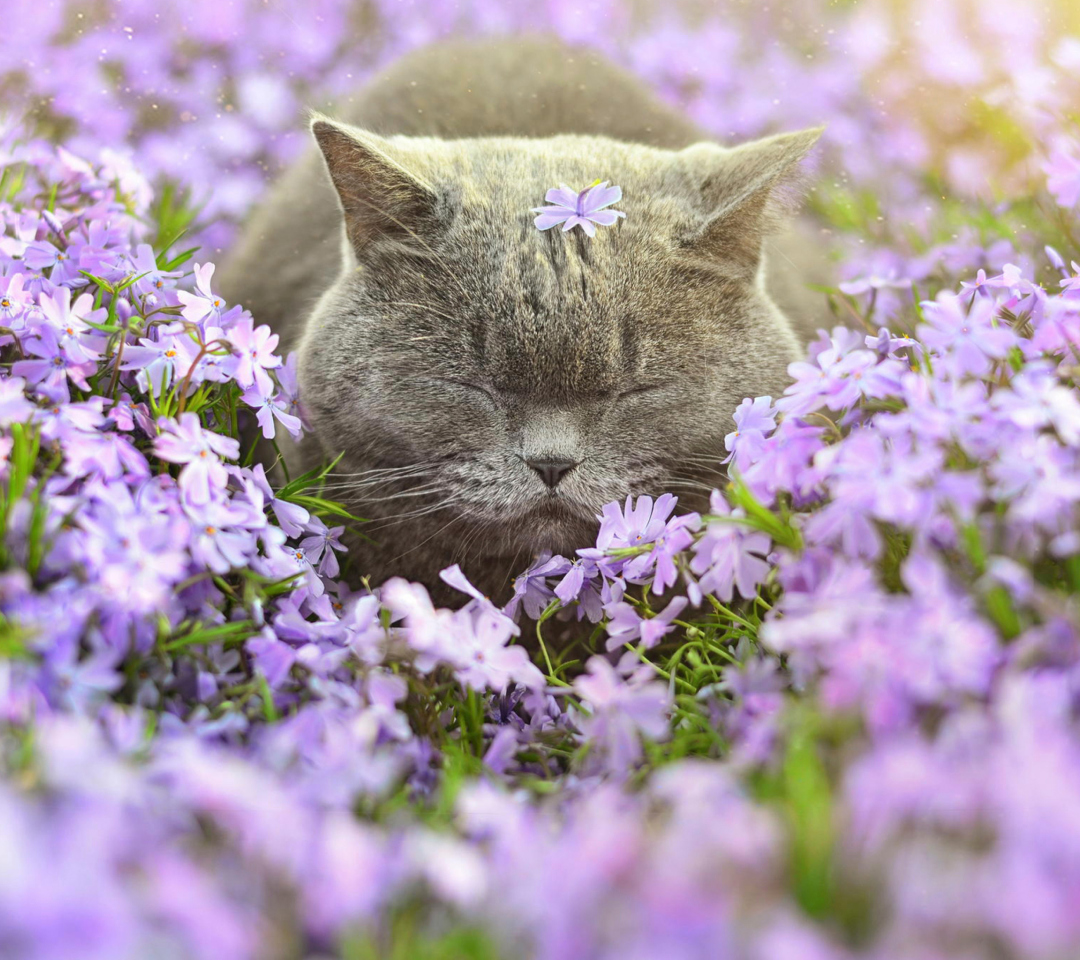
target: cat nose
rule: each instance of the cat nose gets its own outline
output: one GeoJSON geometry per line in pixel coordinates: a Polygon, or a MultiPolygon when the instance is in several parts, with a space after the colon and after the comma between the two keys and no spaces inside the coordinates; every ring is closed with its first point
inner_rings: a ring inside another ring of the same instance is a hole
{"type": "Polygon", "coordinates": [[[530,459],[526,460],[527,465],[535,471],[549,488],[554,489],[566,474],[578,465],[576,461],[561,459],[543,458],[545,459],[530,459]]]}

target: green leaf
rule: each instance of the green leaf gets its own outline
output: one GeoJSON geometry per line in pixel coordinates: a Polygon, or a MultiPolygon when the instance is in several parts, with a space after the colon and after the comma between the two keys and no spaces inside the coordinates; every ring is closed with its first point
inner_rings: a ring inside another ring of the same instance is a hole
{"type": "Polygon", "coordinates": [[[164,651],[170,652],[199,644],[208,644],[222,641],[236,643],[243,641],[256,634],[258,630],[253,622],[245,620],[195,630],[166,642],[163,646],[164,651]]]}

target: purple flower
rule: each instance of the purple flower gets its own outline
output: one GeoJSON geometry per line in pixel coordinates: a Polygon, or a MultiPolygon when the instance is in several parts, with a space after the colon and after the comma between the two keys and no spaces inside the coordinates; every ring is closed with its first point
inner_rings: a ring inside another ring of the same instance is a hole
{"type": "Polygon", "coordinates": [[[628,496],[622,509],[615,503],[607,503],[598,518],[602,522],[597,537],[596,550],[603,551],[639,547],[653,542],[664,531],[668,518],[677,504],[677,498],[670,494],[663,494],[654,502],[650,496],[642,495],[635,502],[628,496]]]}
{"type": "Polygon", "coordinates": [[[94,432],[77,439],[71,438],[66,448],[64,470],[69,476],[97,476],[110,481],[125,479],[132,481],[150,476],[150,469],[142,454],[123,434],[94,432]]]}
{"type": "Polygon", "coordinates": [[[344,531],[344,526],[328,528],[317,518],[311,518],[308,523],[308,528],[314,534],[301,540],[300,546],[305,552],[310,563],[317,566],[317,570],[320,575],[332,578],[337,577],[340,571],[336,552],[347,552],[347,548],[338,539],[344,531]]]}
{"type": "Polygon", "coordinates": [[[457,563],[439,572],[439,578],[453,588],[468,595],[472,598],[464,609],[472,611],[481,611],[497,619],[501,618],[509,624],[511,632],[515,635],[520,634],[520,628],[485,595],[472,584],[464,574],[457,563]]]}
{"type": "Polygon", "coordinates": [[[651,545],[651,549],[627,560],[622,568],[621,575],[630,582],[642,582],[653,577],[652,592],[659,595],[677,582],[679,570],[676,560],[694,540],[693,532],[700,527],[700,517],[696,512],[670,518],[651,545]]]}
{"type": "Polygon", "coordinates": [[[24,328],[26,316],[32,305],[32,299],[30,293],[24,289],[24,284],[28,276],[20,272],[7,276],[0,276],[0,326],[4,326],[17,332],[24,328]]]}
{"type": "Polygon", "coordinates": [[[512,580],[514,590],[513,595],[502,611],[508,616],[516,617],[519,606],[523,608],[526,615],[532,619],[538,619],[556,594],[548,585],[547,578],[564,576],[571,567],[571,562],[563,557],[542,555],[535,560],[524,572],[512,580]]]}
{"type": "Polygon", "coordinates": [[[655,646],[662,637],[674,629],[672,622],[690,602],[684,597],[674,597],[664,610],[649,618],[642,618],[631,604],[624,601],[619,601],[606,607],[606,612],[610,619],[607,625],[608,638],[606,648],[611,651],[640,639],[644,648],[649,649],[655,646]]]}
{"type": "Polygon", "coordinates": [[[743,470],[754,459],[761,448],[766,435],[776,428],[776,415],[772,408],[772,397],[765,396],[753,399],[747,398],[740,403],[733,415],[736,429],[725,437],[725,448],[730,452],[724,463],[734,460],[738,469],[743,470]]]}
{"type": "Polygon", "coordinates": [[[880,359],[884,359],[893,356],[903,349],[910,349],[915,356],[922,356],[922,346],[917,340],[905,335],[893,335],[887,327],[880,327],[877,336],[866,335],[865,342],[867,347],[877,353],[880,359]]]}
{"type": "Polygon", "coordinates": [[[257,636],[247,640],[245,646],[256,667],[265,677],[269,686],[274,689],[280,686],[288,676],[293,665],[296,661],[296,651],[293,646],[278,639],[268,626],[257,636]]]}
{"type": "Polygon", "coordinates": [[[67,357],[75,363],[100,360],[105,338],[95,332],[89,323],[101,323],[107,318],[107,309],[93,310],[93,297],[89,294],[83,294],[72,305],[70,288],[59,287],[52,296],[44,295],[38,300],[43,316],[56,332],[59,342],[67,357]]]}
{"type": "Polygon", "coordinates": [[[667,715],[671,704],[669,694],[663,685],[650,680],[652,671],[647,666],[626,680],[621,678],[607,660],[601,657],[592,657],[586,664],[587,672],[574,681],[573,689],[581,698],[587,712],[580,717],[579,725],[585,737],[604,753],[608,769],[617,775],[626,774],[641,757],[640,737],[644,736],[658,741],[668,735],[667,715]]]}
{"type": "Polygon", "coordinates": [[[853,383],[850,374],[865,368],[857,355],[861,353],[875,359],[874,354],[860,348],[861,338],[847,330],[836,328],[830,337],[817,341],[818,349],[812,352],[812,360],[792,362],[788,367],[788,372],[795,382],[786,388],[784,397],[777,401],[776,408],[788,415],[804,415],[824,407],[836,411],[842,410],[854,403],[860,395],[857,383],[853,383]],[[850,357],[854,352],[856,368],[852,371],[850,357]]]}
{"type": "MultiPolygon", "coordinates": [[[[242,401],[256,410],[256,420],[265,439],[273,439],[276,435],[275,419],[295,438],[300,436],[303,429],[301,420],[288,412],[289,404],[286,398],[281,394],[273,395],[264,392],[260,383],[256,381],[241,396],[242,401]]],[[[267,383],[272,393],[273,385],[267,377],[267,383]]]]}
{"type": "Polygon", "coordinates": [[[206,504],[223,491],[228,480],[228,473],[220,458],[235,460],[239,455],[239,443],[234,439],[217,434],[202,428],[198,416],[192,413],[183,413],[177,421],[164,420],[160,422],[162,432],[154,441],[154,452],[164,460],[185,465],[179,476],[180,487],[189,501],[197,505],[206,504]]]}
{"type": "Polygon", "coordinates": [[[68,249],[59,247],[49,240],[34,240],[27,245],[22,260],[31,270],[38,271],[49,270],[50,281],[55,285],[85,286],[87,282],[79,273],[80,266],[78,258],[68,249]]]}
{"type": "Polygon", "coordinates": [[[1071,209],[1080,204],[1080,152],[1073,143],[1058,142],[1053,148],[1049,158],[1042,169],[1047,176],[1047,188],[1060,206],[1071,209]]]}
{"type": "MultiPolygon", "coordinates": [[[[266,324],[255,327],[252,316],[245,312],[230,330],[228,336],[234,351],[233,375],[242,388],[250,388],[254,386],[262,397],[268,397],[273,391],[273,383],[267,371],[282,366],[282,360],[274,352],[280,338],[266,324]]],[[[289,428],[295,435],[297,429],[289,428]]]]}
{"type": "Polygon", "coordinates": [[[594,560],[578,556],[570,562],[570,566],[565,575],[554,588],[554,594],[564,606],[577,602],[577,619],[587,618],[590,622],[597,623],[602,619],[604,604],[612,599],[609,586],[602,574],[598,563],[594,560]]]}
{"type": "Polygon", "coordinates": [[[37,408],[26,399],[24,392],[25,381],[19,377],[5,377],[0,379],[0,426],[8,426],[13,423],[27,421],[37,408]]]}
{"type": "Polygon", "coordinates": [[[310,520],[310,513],[303,506],[275,497],[265,474],[265,469],[262,464],[256,464],[251,470],[246,481],[254,486],[258,493],[257,497],[249,494],[249,498],[260,505],[264,504],[272,509],[279,526],[290,537],[299,537],[310,520]]]}
{"type": "Polygon", "coordinates": [[[958,375],[981,376],[989,371],[993,360],[1001,358],[1015,342],[1015,336],[1009,329],[993,324],[998,308],[992,300],[976,297],[966,303],[958,296],[942,291],[935,301],[922,304],[927,323],[920,325],[917,332],[925,346],[937,352],[951,371],[958,375]]]}
{"type": "Polygon", "coordinates": [[[172,280],[182,275],[177,271],[164,271],[159,268],[153,250],[149,244],[139,244],[129,259],[132,273],[140,276],[133,285],[133,289],[137,292],[144,295],[150,294],[159,296],[162,291],[175,285],[172,280]]]}
{"type": "Polygon", "coordinates": [[[61,343],[60,338],[52,326],[41,326],[35,338],[24,340],[23,349],[39,359],[17,361],[12,366],[12,374],[23,377],[42,394],[55,401],[66,402],[70,400],[69,380],[85,392],[91,390],[87,378],[98,369],[94,360],[74,360],[61,343]]]}
{"type": "Polygon", "coordinates": [[[158,340],[140,338],[139,345],[129,345],[124,351],[124,361],[120,368],[124,371],[138,371],[136,381],[140,389],[159,397],[168,389],[188,358],[188,352],[184,347],[191,341],[183,335],[167,335],[158,340]]]}
{"type": "Polygon", "coordinates": [[[516,625],[502,614],[495,616],[484,610],[474,611],[464,608],[454,613],[452,635],[448,638],[448,659],[454,666],[457,677],[464,685],[479,689],[504,690],[512,681],[538,691],[544,687],[543,676],[530,660],[524,648],[509,643],[516,632],[516,625]]]}
{"type": "Polygon", "coordinates": [[[564,233],[579,225],[589,237],[595,236],[595,225],[611,226],[621,217],[625,217],[625,212],[602,209],[622,199],[621,187],[608,187],[609,181],[598,180],[577,194],[564,184],[547,192],[545,199],[552,206],[531,208],[538,215],[534,224],[542,232],[562,223],[564,233]]]}
{"type": "Polygon", "coordinates": [[[759,584],[765,579],[770,568],[765,558],[770,548],[769,538],[738,523],[737,518],[721,494],[714,490],[711,499],[711,511],[718,519],[707,523],[703,536],[695,543],[690,568],[698,577],[701,589],[716,596],[725,602],[730,602],[736,589],[743,598],[753,597],[759,584]]]}
{"type": "Polygon", "coordinates": [[[214,323],[219,322],[226,306],[225,301],[211,291],[211,281],[216,267],[212,262],[193,266],[196,279],[196,294],[181,290],[176,293],[182,308],[181,315],[187,320],[196,324],[204,324],[208,321],[214,323]]]}
{"type": "Polygon", "coordinates": [[[278,368],[277,375],[280,391],[275,403],[281,406],[288,414],[297,418],[303,423],[304,415],[299,398],[299,390],[297,380],[297,354],[293,351],[287,357],[282,367],[278,368]]]}

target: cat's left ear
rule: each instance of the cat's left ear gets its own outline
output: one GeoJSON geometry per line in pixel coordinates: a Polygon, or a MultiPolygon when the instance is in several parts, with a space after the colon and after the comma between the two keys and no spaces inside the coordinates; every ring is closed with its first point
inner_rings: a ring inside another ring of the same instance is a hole
{"type": "Polygon", "coordinates": [[[312,117],[311,129],[321,151],[331,180],[337,192],[344,216],[346,233],[353,248],[359,258],[379,249],[423,246],[438,224],[438,194],[424,178],[409,170],[398,158],[392,140],[316,115],[312,117]]]}
{"type": "Polygon", "coordinates": [[[677,153],[677,162],[699,192],[699,202],[706,221],[681,239],[686,250],[692,257],[721,264],[728,270],[751,279],[757,273],[764,240],[791,216],[802,199],[800,164],[820,138],[824,127],[773,136],[728,149],[712,143],[698,143],[677,153]]]}

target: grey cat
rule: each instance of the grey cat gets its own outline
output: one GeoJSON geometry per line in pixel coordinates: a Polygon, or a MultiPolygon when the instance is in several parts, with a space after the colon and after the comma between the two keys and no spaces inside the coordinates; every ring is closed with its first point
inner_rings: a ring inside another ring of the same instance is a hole
{"type": "MultiPolygon", "coordinates": [[[[677,492],[687,507],[699,507],[716,479],[732,412],[742,398],[782,392],[800,340],[766,284],[763,250],[784,226],[797,199],[798,165],[821,135],[816,128],[725,149],[624,72],[595,53],[545,39],[441,44],[400,59],[340,109],[346,123],[316,115],[311,128],[320,149],[289,170],[253,216],[220,278],[222,293],[273,327],[298,354],[301,395],[313,432],[299,459],[305,466],[344,452],[333,493],[370,522],[367,539],[352,541],[356,571],[377,583],[393,574],[424,582],[445,600],[437,572],[455,561],[489,596],[505,596],[510,578],[541,551],[570,552],[593,541],[601,506],[629,495],[677,492]],[[531,211],[559,183],[581,189],[599,178],[622,186],[624,218],[588,237],[579,229],[539,231],[531,211]]],[[[792,287],[791,270],[774,271],[792,287]]]]}

